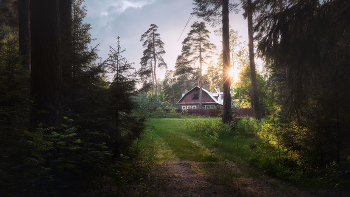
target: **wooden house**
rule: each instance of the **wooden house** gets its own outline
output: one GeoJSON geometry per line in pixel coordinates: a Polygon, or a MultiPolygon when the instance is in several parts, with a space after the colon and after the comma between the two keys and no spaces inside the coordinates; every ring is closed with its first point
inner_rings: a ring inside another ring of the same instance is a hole
{"type": "MultiPolygon", "coordinates": [[[[212,93],[202,88],[202,108],[204,109],[221,108],[223,105],[223,94],[224,93],[220,92],[220,88],[214,89],[212,93]]],[[[199,109],[200,103],[199,94],[200,96],[200,87],[196,86],[189,91],[183,94],[181,99],[177,102],[179,109],[199,109]]]]}

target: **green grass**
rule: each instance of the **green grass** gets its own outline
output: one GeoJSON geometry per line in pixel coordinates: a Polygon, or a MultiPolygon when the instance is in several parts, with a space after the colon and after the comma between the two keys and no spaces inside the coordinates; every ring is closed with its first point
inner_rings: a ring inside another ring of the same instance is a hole
{"type": "Polygon", "coordinates": [[[186,119],[184,125],[177,125],[183,128],[179,130],[185,135],[189,135],[194,140],[198,141],[209,150],[216,150],[220,159],[234,162],[242,166],[250,166],[246,172],[250,177],[259,178],[264,174],[284,180],[294,184],[296,186],[308,189],[327,188],[346,188],[347,181],[343,182],[337,179],[341,176],[339,172],[329,167],[323,170],[314,169],[304,164],[303,159],[296,154],[287,151],[279,140],[283,128],[272,125],[263,120],[260,124],[256,120],[249,118],[245,118],[235,119],[231,125],[223,125],[220,118],[192,118],[186,119]]]}
{"type": "MultiPolygon", "coordinates": [[[[263,170],[266,174],[288,180],[292,180],[291,175],[293,165],[289,166],[285,166],[284,163],[289,162],[289,163],[294,162],[294,158],[290,157],[290,155],[280,147],[277,145],[276,138],[274,138],[273,133],[262,133],[258,132],[258,126],[255,121],[249,123],[249,120],[243,120],[235,125],[228,126],[221,124],[221,118],[206,119],[198,118],[194,119],[186,120],[186,123],[181,131],[199,140],[209,149],[217,149],[220,154],[220,156],[229,161],[244,165],[250,164],[251,166],[256,167],[259,171],[263,170]]],[[[249,171],[249,175],[257,177],[262,174],[254,171],[249,171]]]]}
{"type": "Polygon", "coordinates": [[[183,129],[181,125],[184,125],[186,119],[177,119],[173,118],[169,119],[165,118],[163,119],[151,119],[149,124],[153,126],[155,135],[163,139],[172,151],[179,159],[184,160],[204,162],[217,161],[219,160],[204,149],[193,143],[183,135],[178,134],[184,131],[181,130],[183,129]]]}
{"type": "MultiPolygon", "coordinates": [[[[148,131],[144,134],[144,138],[138,143],[143,155],[141,159],[145,160],[149,164],[185,160],[198,162],[198,167],[203,173],[207,175],[207,180],[239,189],[239,185],[246,186],[250,183],[242,182],[237,182],[237,178],[243,179],[252,177],[263,181],[270,182],[268,177],[262,175],[268,175],[294,183],[294,185],[308,189],[315,188],[320,188],[319,181],[314,177],[310,177],[304,173],[300,165],[301,161],[295,154],[288,153],[278,141],[278,134],[271,125],[263,122],[259,124],[251,119],[241,119],[230,125],[225,125],[221,123],[221,118],[189,117],[183,117],[181,118],[157,118],[149,119],[148,124],[148,131]],[[238,164],[240,170],[230,168],[229,163],[234,163],[238,164]]],[[[276,188],[281,191],[284,190],[287,194],[289,190],[278,184],[274,186],[274,182],[271,182],[270,188],[276,188]]]]}

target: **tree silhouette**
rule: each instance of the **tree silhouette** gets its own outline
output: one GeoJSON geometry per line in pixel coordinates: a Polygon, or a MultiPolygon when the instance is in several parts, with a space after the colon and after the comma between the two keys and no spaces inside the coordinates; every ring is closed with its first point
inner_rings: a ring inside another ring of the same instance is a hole
{"type": "Polygon", "coordinates": [[[231,122],[232,118],[231,104],[230,85],[231,80],[229,75],[230,65],[230,60],[229,37],[229,11],[232,11],[236,6],[235,2],[230,3],[230,0],[215,1],[209,0],[194,0],[193,4],[195,5],[193,13],[194,14],[213,24],[213,25],[222,24],[223,50],[223,86],[224,100],[223,115],[222,119],[225,124],[231,122]]]}
{"type": "Polygon", "coordinates": [[[349,135],[346,131],[350,128],[349,121],[350,117],[347,112],[350,108],[348,101],[350,97],[348,89],[349,85],[349,34],[350,30],[348,23],[350,16],[348,10],[350,2],[338,0],[330,1],[296,1],[280,6],[280,1],[275,0],[273,7],[266,2],[266,7],[281,10],[270,12],[266,11],[259,16],[257,26],[259,43],[258,48],[260,52],[271,65],[272,70],[276,72],[287,70],[286,93],[282,109],[282,120],[292,126],[283,138],[288,149],[295,150],[313,165],[319,166],[336,161],[339,166],[345,154],[340,154],[343,148],[345,153],[348,149],[344,144],[348,144],[349,135]]]}
{"type": "Polygon", "coordinates": [[[29,0],[18,0],[18,7],[19,27],[19,50],[20,54],[22,57],[22,63],[25,68],[29,70],[30,64],[30,54],[29,50],[30,46],[30,41],[29,36],[30,38],[29,23],[29,0]]]}
{"type": "Polygon", "coordinates": [[[61,103],[61,99],[60,82],[61,78],[60,59],[60,42],[59,17],[58,0],[47,1],[33,0],[30,3],[31,50],[31,74],[30,79],[31,95],[33,102],[31,107],[30,118],[31,125],[34,127],[41,123],[45,124],[54,123],[57,121],[56,112],[60,107],[61,103]]]}
{"type": "Polygon", "coordinates": [[[72,0],[60,0],[59,4],[60,20],[61,45],[61,57],[62,77],[63,81],[67,84],[71,84],[72,82],[72,57],[73,59],[72,52],[72,0]]]}
{"type": "MultiPolygon", "coordinates": [[[[151,24],[149,29],[142,35],[140,41],[142,42],[143,40],[143,47],[146,48],[143,52],[143,56],[141,59],[141,67],[140,74],[143,79],[144,83],[146,81],[150,78],[152,79],[153,90],[154,94],[154,107],[158,106],[157,105],[157,86],[156,67],[161,68],[167,68],[167,66],[165,62],[164,63],[163,55],[166,53],[164,49],[164,44],[160,38],[160,34],[158,32],[157,34],[158,26],[154,24],[151,24]],[[158,65],[157,63],[158,60],[158,65]]],[[[146,84],[150,82],[145,83],[146,84]]]]}
{"type": "Polygon", "coordinates": [[[200,109],[202,109],[202,85],[203,81],[202,76],[202,64],[212,57],[209,55],[212,54],[214,49],[217,47],[209,41],[210,36],[209,35],[210,32],[207,30],[204,22],[196,22],[191,26],[192,28],[190,32],[189,32],[187,36],[182,43],[183,47],[182,48],[182,52],[179,58],[185,59],[187,61],[181,63],[177,70],[177,75],[185,74],[189,70],[193,71],[195,69],[191,68],[198,60],[200,65],[199,72],[199,78],[200,96],[199,94],[200,100],[200,109]]]}
{"type": "Polygon", "coordinates": [[[250,68],[251,80],[252,89],[254,101],[254,107],[253,105],[255,112],[255,118],[259,120],[261,120],[261,116],[259,100],[258,88],[257,81],[255,65],[254,56],[254,49],[253,30],[253,19],[254,5],[252,4],[252,0],[246,0],[245,4],[243,6],[246,12],[245,14],[248,20],[248,25],[249,51],[250,68]]]}

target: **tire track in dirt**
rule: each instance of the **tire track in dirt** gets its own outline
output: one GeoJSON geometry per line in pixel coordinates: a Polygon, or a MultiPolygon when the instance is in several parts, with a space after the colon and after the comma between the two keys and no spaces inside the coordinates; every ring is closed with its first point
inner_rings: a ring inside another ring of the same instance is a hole
{"type": "MultiPolygon", "coordinates": [[[[153,186],[154,196],[228,196],[287,196],[312,196],[302,192],[301,193],[296,190],[287,183],[275,179],[261,180],[247,176],[247,173],[242,172],[235,163],[234,163],[222,158],[217,150],[210,150],[198,141],[183,133],[172,130],[166,135],[176,135],[200,148],[214,157],[219,158],[220,161],[212,162],[189,161],[192,159],[184,159],[182,160],[178,158],[164,137],[158,136],[161,142],[160,146],[163,148],[157,151],[156,162],[152,175],[154,181],[153,186]],[[287,195],[285,192],[281,192],[279,186],[288,188],[287,195]],[[270,186],[271,182],[277,185],[277,189],[270,186]]],[[[242,170],[246,171],[247,169],[242,170]]]]}
{"type": "MultiPolygon", "coordinates": [[[[154,168],[152,176],[154,180],[153,190],[156,196],[194,196],[202,197],[211,196],[226,197],[235,196],[235,189],[231,188],[224,188],[221,186],[219,187],[206,179],[208,179],[206,172],[201,168],[202,163],[209,163],[207,162],[200,162],[184,160],[180,160],[173,152],[171,148],[166,141],[158,135],[157,136],[158,141],[160,149],[159,149],[155,160],[158,161],[154,168]]],[[[200,147],[206,151],[209,150],[202,147],[200,147]]],[[[183,140],[188,140],[184,138],[183,140]]]]}
{"type": "Polygon", "coordinates": [[[171,162],[160,164],[155,167],[155,177],[158,183],[156,186],[156,190],[159,196],[235,196],[231,193],[220,194],[223,192],[217,190],[211,183],[206,181],[204,176],[199,174],[192,168],[196,167],[193,162],[187,161],[180,161],[176,162],[171,162]]]}

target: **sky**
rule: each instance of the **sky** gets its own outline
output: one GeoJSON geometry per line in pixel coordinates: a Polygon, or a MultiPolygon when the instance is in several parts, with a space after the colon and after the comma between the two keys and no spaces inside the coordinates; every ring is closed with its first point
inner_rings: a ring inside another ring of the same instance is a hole
{"type": "MultiPolygon", "coordinates": [[[[136,70],[140,68],[140,60],[144,49],[140,40],[142,34],[148,30],[151,24],[156,24],[161,38],[165,45],[164,46],[166,53],[163,57],[168,66],[168,70],[174,70],[177,57],[181,52],[182,42],[189,32],[192,24],[196,21],[204,21],[194,15],[186,27],[185,26],[194,7],[191,0],[85,0],[85,4],[87,12],[84,22],[91,24],[92,29],[90,31],[92,39],[97,39],[91,43],[91,47],[99,44],[99,55],[104,61],[108,56],[109,50],[109,46],[116,47],[117,36],[120,37],[121,48],[127,50],[122,54],[130,62],[134,62],[136,70]]],[[[247,26],[247,21],[243,18],[242,13],[230,13],[230,27],[235,30],[239,31],[239,35],[242,36],[241,41],[248,43],[247,26]]],[[[221,51],[221,37],[214,35],[214,30],[219,29],[221,26],[212,27],[207,23],[207,28],[211,33],[210,39],[221,51]]],[[[157,78],[164,78],[165,69],[161,70],[157,68],[157,78]]]]}

